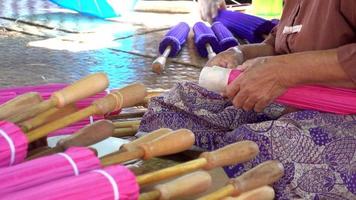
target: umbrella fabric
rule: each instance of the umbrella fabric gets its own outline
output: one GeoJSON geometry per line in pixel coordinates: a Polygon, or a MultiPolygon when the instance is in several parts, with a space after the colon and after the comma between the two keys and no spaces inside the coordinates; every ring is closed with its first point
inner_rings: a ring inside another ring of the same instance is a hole
{"type": "Polygon", "coordinates": [[[28,188],[66,177],[73,176],[78,176],[78,175],[94,169],[100,168],[100,162],[94,153],[94,152],[89,149],[82,147],[71,147],[63,153],[61,153],[43,157],[29,161],[13,166],[4,168],[0,168],[0,180],[7,180],[0,182],[0,196],[10,193],[28,188]]]}
{"type": "Polygon", "coordinates": [[[220,10],[218,16],[213,21],[219,21],[223,24],[234,34],[243,39],[245,39],[251,43],[258,43],[264,41],[263,35],[268,35],[275,25],[271,21],[258,17],[252,15],[244,14],[244,13],[225,10],[220,10]]]}
{"type": "Polygon", "coordinates": [[[186,42],[189,32],[190,32],[190,28],[188,24],[184,22],[180,22],[169,30],[166,34],[162,40],[159,45],[159,50],[160,54],[163,54],[165,50],[169,47],[171,48],[171,53],[170,51],[169,57],[173,57],[177,56],[185,42],[186,42]]]}
{"type": "Polygon", "coordinates": [[[74,177],[67,178],[34,187],[21,191],[13,193],[3,196],[4,199],[19,200],[40,200],[93,200],[137,200],[139,193],[139,187],[136,181],[134,174],[123,166],[117,165],[108,167],[102,170],[96,170],[74,177]]]}
{"type": "Polygon", "coordinates": [[[202,22],[198,22],[193,26],[194,36],[194,42],[197,50],[200,55],[200,56],[205,57],[209,56],[206,48],[206,44],[210,44],[214,52],[218,53],[220,50],[219,44],[218,40],[213,31],[213,30],[202,22]]]}
{"type": "Polygon", "coordinates": [[[232,47],[239,45],[239,44],[237,40],[229,30],[220,22],[214,22],[212,26],[213,27],[211,27],[215,34],[218,39],[220,48],[221,51],[224,51],[232,47]]]}
{"type": "Polygon", "coordinates": [[[19,127],[12,123],[4,121],[0,121],[0,167],[4,167],[11,166],[18,163],[22,162],[25,158],[27,154],[28,141],[26,136],[19,127]]]}

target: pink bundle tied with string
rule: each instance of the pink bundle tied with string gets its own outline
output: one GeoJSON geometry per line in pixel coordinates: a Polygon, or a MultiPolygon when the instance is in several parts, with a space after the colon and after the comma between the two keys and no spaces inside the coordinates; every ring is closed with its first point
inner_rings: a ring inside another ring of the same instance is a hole
{"type": "MultiPolygon", "coordinates": [[[[350,89],[318,86],[306,85],[307,86],[302,86],[290,88],[282,95],[276,99],[276,102],[302,109],[318,110],[318,111],[334,113],[339,114],[356,114],[356,90],[350,89]]],[[[211,91],[220,92],[224,91],[226,86],[239,76],[242,72],[238,70],[234,69],[228,69],[220,67],[215,66],[213,67],[204,67],[200,75],[199,81],[199,85],[211,91]]]]}
{"type": "Polygon", "coordinates": [[[95,169],[100,168],[100,162],[94,153],[94,152],[87,148],[81,147],[72,147],[65,151],[66,152],[43,157],[29,161],[13,166],[4,168],[0,168],[0,180],[7,180],[0,182],[0,196],[18,191],[63,178],[73,176],[77,176],[88,171],[95,169]]]}
{"type": "Polygon", "coordinates": [[[34,187],[24,190],[16,192],[3,196],[4,199],[19,200],[62,200],[115,200],[137,200],[139,193],[139,187],[136,181],[136,178],[131,171],[123,166],[117,165],[108,167],[102,170],[94,170],[79,176],[66,178],[34,187]]]}

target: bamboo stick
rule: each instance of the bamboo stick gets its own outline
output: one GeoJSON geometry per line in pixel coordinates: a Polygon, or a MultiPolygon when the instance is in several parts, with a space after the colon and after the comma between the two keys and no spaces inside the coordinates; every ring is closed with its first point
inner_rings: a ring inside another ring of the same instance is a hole
{"type": "Polygon", "coordinates": [[[139,128],[139,125],[134,125],[130,127],[118,128],[114,129],[113,135],[111,136],[115,137],[119,137],[134,136],[137,132],[139,128]]]}
{"type": "Polygon", "coordinates": [[[113,122],[113,123],[116,129],[117,128],[122,128],[131,127],[136,125],[140,125],[141,120],[130,120],[132,121],[127,121],[113,122]]]}
{"type": "Polygon", "coordinates": [[[240,195],[236,197],[229,197],[222,199],[225,200],[273,200],[275,197],[275,193],[272,187],[268,186],[264,186],[247,192],[245,192],[240,195]]]}

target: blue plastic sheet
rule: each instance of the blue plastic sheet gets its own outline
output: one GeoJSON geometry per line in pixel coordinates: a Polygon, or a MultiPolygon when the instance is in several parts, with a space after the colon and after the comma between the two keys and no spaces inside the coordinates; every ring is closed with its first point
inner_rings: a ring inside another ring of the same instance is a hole
{"type": "Polygon", "coordinates": [[[123,13],[133,9],[138,0],[49,0],[52,2],[62,7],[76,11],[80,13],[87,14],[98,17],[103,18],[109,18],[121,16],[123,13]]]}

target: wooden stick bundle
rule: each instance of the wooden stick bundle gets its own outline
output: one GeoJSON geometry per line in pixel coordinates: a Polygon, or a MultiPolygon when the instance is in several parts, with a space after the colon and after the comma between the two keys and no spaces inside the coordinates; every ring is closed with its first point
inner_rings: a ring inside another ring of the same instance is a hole
{"type": "Polygon", "coordinates": [[[284,174],[284,169],[282,164],[278,161],[266,161],[246,172],[237,178],[231,179],[231,183],[220,189],[215,192],[203,197],[199,198],[199,200],[212,200],[221,199],[225,197],[234,196],[238,195],[244,192],[246,192],[259,187],[271,184],[279,180],[284,174]]]}
{"type": "Polygon", "coordinates": [[[181,129],[174,131],[148,142],[140,144],[134,150],[125,152],[120,152],[116,153],[105,156],[101,159],[102,166],[106,166],[118,163],[122,163],[127,161],[141,158],[146,160],[154,157],[173,154],[178,153],[187,149],[191,148],[194,143],[195,139],[194,134],[190,130],[184,129],[181,129]]]}
{"type": "Polygon", "coordinates": [[[146,174],[137,177],[137,180],[140,185],[143,185],[157,182],[161,180],[174,177],[194,171],[199,169],[203,169],[208,170],[218,167],[226,166],[245,162],[250,160],[254,158],[258,154],[259,150],[257,144],[251,141],[243,141],[232,144],[226,146],[222,148],[212,152],[206,152],[201,154],[200,158],[184,163],[146,174]]]}
{"type": "Polygon", "coordinates": [[[155,199],[163,200],[167,200],[185,197],[187,197],[204,192],[210,187],[212,183],[212,179],[209,173],[202,171],[198,171],[181,177],[167,183],[162,184],[155,186],[155,190],[149,191],[151,192],[144,193],[140,195],[139,200],[157,200],[155,199]]]}
{"type": "Polygon", "coordinates": [[[86,98],[104,90],[108,87],[109,82],[106,75],[103,73],[97,73],[88,76],[82,79],[63,89],[53,93],[49,99],[27,109],[20,114],[14,116],[9,118],[8,120],[14,123],[18,123],[31,118],[45,111],[54,107],[64,107],[64,106],[75,102],[81,99],[86,98]]]}

